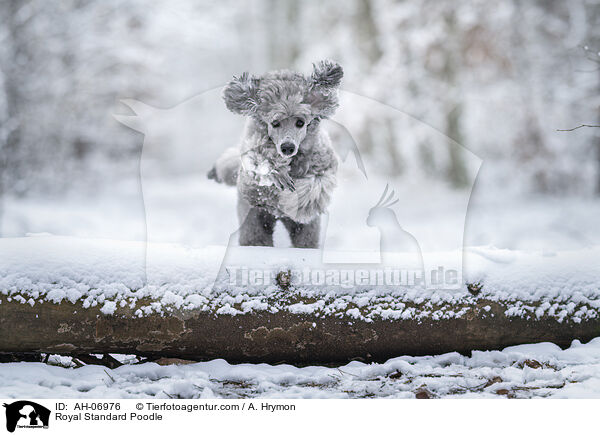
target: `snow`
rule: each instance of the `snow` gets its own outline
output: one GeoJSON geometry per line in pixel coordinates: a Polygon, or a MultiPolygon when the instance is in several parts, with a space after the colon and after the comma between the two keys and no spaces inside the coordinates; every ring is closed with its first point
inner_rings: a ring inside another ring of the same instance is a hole
{"type": "MultiPolygon", "coordinates": [[[[449,303],[472,303],[477,299],[464,288],[453,289],[404,285],[389,285],[364,279],[366,269],[352,269],[352,265],[343,265],[344,274],[356,275],[355,285],[314,284],[302,280],[302,271],[321,270],[329,266],[322,263],[320,250],[281,248],[243,247],[229,248],[229,259],[235,259],[238,269],[256,270],[261,279],[256,286],[239,279],[232,283],[228,274],[216,276],[227,248],[216,246],[195,249],[175,244],[144,243],[56,236],[31,237],[0,239],[0,292],[10,300],[32,304],[42,300],[55,303],[80,301],[84,307],[99,306],[105,315],[114,314],[121,306],[138,307],[137,315],[180,309],[210,310],[220,314],[233,315],[250,312],[283,310],[296,314],[342,315],[354,319],[433,317],[437,319],[465,316],[469,309],[453,311],[449,303]],[[296,270],[300,264],[302,268],[293,276],[291,289],[283,291],[277,284],[275,278],[280,270],[296,270]],[[420,311],[410,307],[410,303],[425,304],[425,309],[420,311]]],[[[597,317],[600,306],[598,283],[600,279],[600,247],[568,251],[558,251],[549,256],[544,253],[500,250],[492,247],[474,247],[465,250],[465,281],[483,285],[479,297],[490,301],[511,302],[506,314],[510,316],[552,316],[562,321],[569,315],[576,321],[597,317]]],[[[404,254],[396,254],[397,261],[400,265],[404,254]]],[[[375,264],[372,271],[386,271],[375,264]]],[[[455,253],[436,253],[440,258],[455,253]]],[[[333,267],[329,272],[338,273],[333,267]]]]}
{"type": "MultiPolygon", "coordinates": [[[[598,48],[589,45],[587,6],[503,5],[490,14],[481,1],[434,8],[409,2],[379,1],[363,12],[360,1],[342,10],[334,2],[316,3],[299,8],[262,2],[233,8],[227,3],[206,7],[184,2],[159,2],[153,9],[138,0],[130,0],[125,8],[118,2],[67,6],[38,1],[5,13],[29,16],[14,35],[7,26],[0,30],[4,90],[15,90],[13,109],[0,97],[0,138],[12,137],[12,126],[18,126],[18,145],[6,155],[6,186],[0,199],[0,235],[0,256],[0,303],[81,303],[84,308],[95,307],[108,317],[127,307],[140,316],[172,310],[209,310],[220,315],[283,310],[298,314],[337,315],[353,320],[464,317],[474,300],[507,302],[507,316],[553,317],[565,323],[598,317],[599,199],[592,196],[599,170],[588,149],[599,129],[586,128],[560,133],[555,129],[579,126],[597,107],[597,74],[580,73],[594,67],[598,48]],[[277,227],[277,249],[234,249],[228,253],[241,265],[266,271],[267,284],[233,285],[216,278],[229,236],[236,230],[235,190],[206,181],[204,175],[223,149],[236,143],[243,120],[226,111],[219,89],[232,75],[247,70],[257,74],[283,65],[308,72],[311,63],[323,57],[334,57],[345,67],[344,92],[367,97],[342,103],[332,136],[335,146],[351,141],[360,148],[371,184],[346,183],[344,165],[340,169],[340,185],[329,211],[354,221],[329,237],[335,248],[327,252],[358,258],[351,248],[378,245],[379,235],[374,228],[365,228],[365,219],[388,180],[402,202],[394,209],[403,228],[417,239],[429,260],[455,264],[464,240],[463,280],[483,285],[477,298],[460,289],[405,287],[396,288],[349,284],[349,276],[331,275],[335,283],[324,286],[300,285],[283,292],[272,283],[274,273],[292,266],[323,266],[319,253],[284,249],[288,237],[277,227]],[[483,160],[472,198],[469,189],[448,189],[454,159],[472,170],[468,155],[449,153],[446,135],[453,137],[483,160]],[[129,99],[133,112],[113,105],[127,95],[167,109],[157,109],[129,99]],[[143,150],[140,157],[141,137],[116,123],[112,114],[144,132],[143,150]],[[449,129],[451,116],[457,115],[458,134],[449,129]],[[357,33],[355,17],[367,26],[357,33]],[[452,302],[464,302],[463,308],[447,308],[452,302]],[[279,49],[273,52],[270,41],[279,41],[279,49]]],[[[211,397],[215,388],[205,384],[200,396],[211,397]]]]}
{"type": "Polygon", "coordinates": [[[51,356],[49,364],[25,362],[0,364],[0,397],[61,398],[349,398],[371,397],[388,398],[414,398],[417,391],[425,391],[433,398],[523,398],[542,397],[565,398],[600,398],[600,337],[585,344],[575,341],[565,351],[551,343],[542,343],[508,347],[500,351],[473,351],[469,357],[455,353],[420,357],[403,356],[391,359],[381,364],[367,364],[355,361],[340,367],[296,367],[291,365],[245,364],[232,365],[221,359],[198,363],[161,365],[154,363],[125,365],[113,370],[93,365],[76,368],[59,367],[51,364],[69,365],[70,357],[51,356]]]}
{"type": "MultiPolygon", "coordinates": [[[[209,310],[220,315],[281,311],[341,316],[348,320],[407,319],[428,316],[435,319],[466,316],[477,298],[510,303],[506,315],[539,317],[547,314],[568,323],[598,316],[598,298],[600,234],[597,225],[600,201],[586,198],[508,197],[501,192],[476,191],[470,199],[466,222],[460,199],[465,195],[437,186],[395,185],[397,196],[410,196],[412,206],[397,209],[399,220],[440,258],[455,258],[453,230],[464,228],[464,280],[483,285],[478,297],[461,290],[402,288],[398,289],[345,285],[324,287],[308,286],[281,291],[274,285],[212,287],[231,231],[236,229],[235,189],[201,181],[199,177],[144,180],[144,197],[142,202],[138,183],[122,180],[117,187],[88,194],[75,192],[60,198],[19,197],[5,196],[1,218],[4,238],[0,239],[0,301],[10,300],[28,304],[80,302],[86,307],[98,307],[106,316],[128,307],[139,317],[175,309],[209,310]],[[415,300],[426,307],[421,312],[412,307],[415,300]],[[466,302],[459,308],[450,308],[452,302],[466,302]]],[[[542,347],[512,348],[499,352],[474,352],[470,358],[454,354],[416,358],[405,356],[374,365],[355,363],[340,368],[255,365],[230,365],[223,361],[164,367],[151,363],[128,365],[115,370],[89,366],[70,369],[34,363],[0,364],[0,395],[12,397],[158,397],[356,397],[411,397],[423,385],[437,397],[539,397],[599,397],[598,342],[560,351],[554,345],[540,354],[542,347]],[[522,364],[527,358],[549,365],[536,369],[522,364]],[[482,388],[497,376],[504,380],[482,388]]],[[[275,273],[291,265],[299,267],[323,266],[318,252],[286,248],[286,235],[278,228],[275,235],[277,248],[235,248],[232,253],[244,267],[275,273]]],[[[365,204],[366,213],[357,223],[363,225],[369,208],[378,197],[371,188],[352,186],[356,204],[365,204]]],[[[364,213],[348,201],[336,201],[331,207],[341,213],[364,213]]],[[[348,229],[357,239],[361,229],[348,229]]]]}

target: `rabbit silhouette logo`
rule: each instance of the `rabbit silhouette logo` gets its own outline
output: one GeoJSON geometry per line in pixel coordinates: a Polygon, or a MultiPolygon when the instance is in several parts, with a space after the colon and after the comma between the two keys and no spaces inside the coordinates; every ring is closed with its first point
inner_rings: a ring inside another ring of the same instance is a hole
{"type": "Polygon", "coordinates": [[[410,233],[403,229],[399,222],[396,214],[392,207],[400,201],[395,196],[394,190],[390,190],[388,184],[376,205],[370,209],[366,222],[369,227],[376,227],[380,233],[380,245],[381,263],[387,265],[395,264],[395,260],[389,256],[400,251],[408,254],[408,258],[402,266],[406,268],[420,270],[424,274],[423,258],[420,246],[416,238],[410,233]]]}

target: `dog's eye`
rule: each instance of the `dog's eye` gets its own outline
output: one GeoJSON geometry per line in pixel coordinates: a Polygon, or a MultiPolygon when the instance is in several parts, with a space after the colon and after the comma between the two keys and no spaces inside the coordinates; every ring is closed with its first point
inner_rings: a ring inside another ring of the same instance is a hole
{"type": "Polygon", "coordinates": [[[271,127],[277,128],[281,126],[279,125],[281,125],[279,121],[273,121],[271,125],[273,126],[271,127]]]}
{"type": "Polygon", "coordinates": [[[301,128],[303,127],[305,123],[302,119],[298,119],[295,124],[297,128],[301,128]]]}

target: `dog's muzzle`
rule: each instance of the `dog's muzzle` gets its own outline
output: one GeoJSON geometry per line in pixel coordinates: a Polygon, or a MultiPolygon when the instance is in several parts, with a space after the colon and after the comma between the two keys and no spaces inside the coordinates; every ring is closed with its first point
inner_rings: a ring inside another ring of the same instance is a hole
{"type": "Polygon", "coordinates": [[[280,149],[281,153],[286,156],[290,156],[295,153],[296,149],[296,146],[291,142],[283,142],[285,143],[281,144],[280,149]]]}

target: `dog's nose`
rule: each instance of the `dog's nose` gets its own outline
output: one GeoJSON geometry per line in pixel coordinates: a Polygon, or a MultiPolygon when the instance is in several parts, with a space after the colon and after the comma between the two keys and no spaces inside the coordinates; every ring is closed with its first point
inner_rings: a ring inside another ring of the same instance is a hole
{"type": "Polygon", "coordinates": [[[286,142],[282,144],[280,148],[282,153],[285,155],[290,155],[294,153],[295,149],[296,148],[294,144],[290,142],[286,142]]]}

